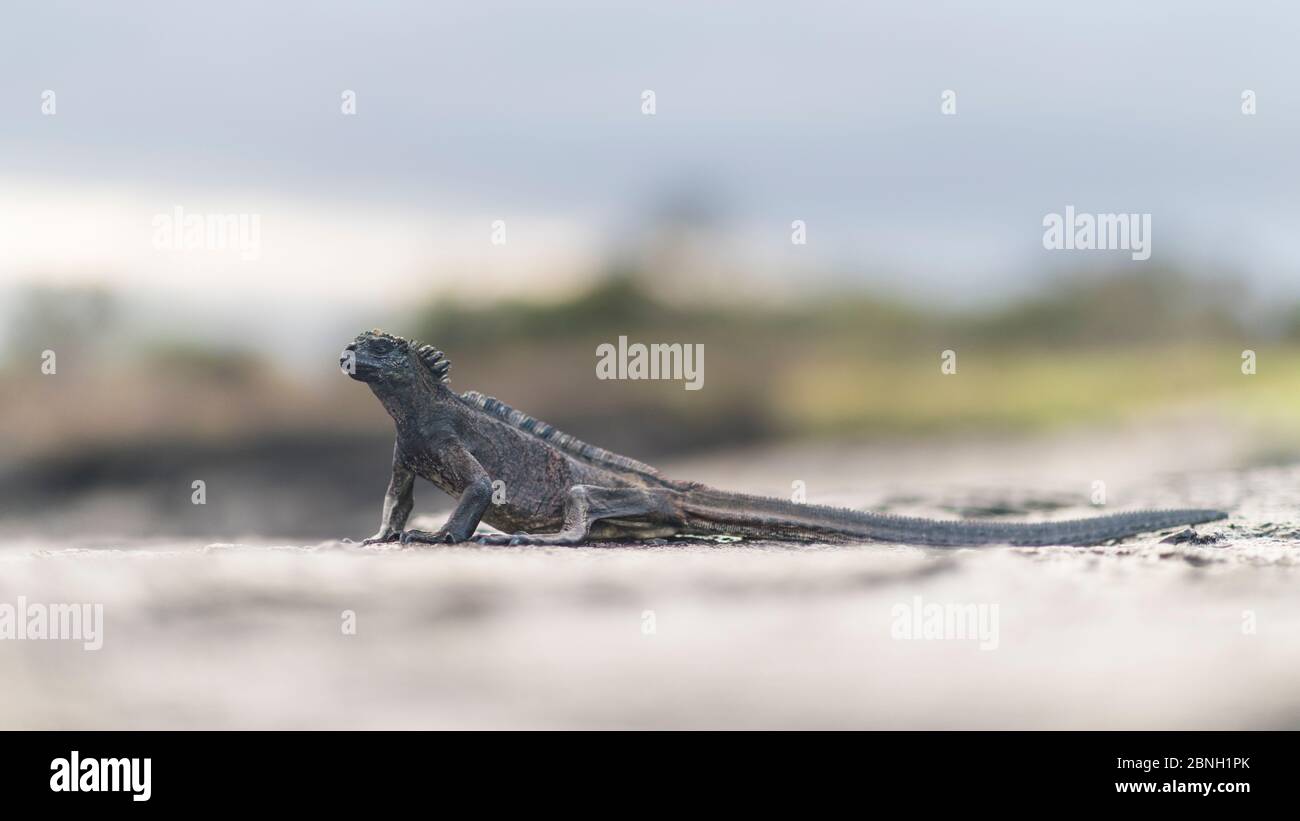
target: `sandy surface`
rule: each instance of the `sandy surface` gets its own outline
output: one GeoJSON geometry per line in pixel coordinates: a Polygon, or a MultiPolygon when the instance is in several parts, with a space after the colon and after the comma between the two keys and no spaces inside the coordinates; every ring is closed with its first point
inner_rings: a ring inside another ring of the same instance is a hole
{"type": "Polygon", "coordinates": [[[1198,530],[1225,538],[1213,545],[1165,544],[1159,534],[1099,548],[932,550],[883,545],[821,547],[675,542],[641,547],[373,549],[336,541],[312,546],[105,538],[44,543],[38,538],[9,539],[0,550],[0,602],[95,602],[104,604],[104,647],[89,652],[73,641],[0,641],[0,728],[680,728],[695,727],[1031,728],[1300,728],[1300,469],[1289,466],[1240,468],[1244,445],[1229,435],[1200,436],[1174,428],[1122,438],[1088,434],[1018,442],[778,449],[671,465],[671,472],[739,489],[787,495],[794,480],[806,482],[808,500],[935,516],[1005,515],[1011,518],[1066,518],[1100,512],[1087,503],[1095,480],[1106,481],[1108,510],[1155,506],[1225,506],[1234,517],[1198,530]],[[944,606],[996,608],[994,642],[964,637],[899,639],[899,613],[918,604],[944,606]],[[355,613],[355,635],[344,632],[344,610],[355,613]]]}

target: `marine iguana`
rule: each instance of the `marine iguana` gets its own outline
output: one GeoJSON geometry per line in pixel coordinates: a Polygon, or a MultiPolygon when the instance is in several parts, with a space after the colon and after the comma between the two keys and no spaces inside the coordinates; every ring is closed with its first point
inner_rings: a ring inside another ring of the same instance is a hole
{"type": "Polygon", "coordinates": [[[362,543],[456,543],[474,539],[483,544],[574,545],[587,541],[660,538],[678,534],[729,535],[781,541],[827,541],[866,540],[947,547],[993,544],[1018,545],[1086,545],[1161,529],[1222,519],[1226,513],[1203,509],[1140,511],[1067,521],[1032,523],[983,523],[906,518],[717,490],[696,482],[675,480],[640,462],[590,445],[474,390],[457,395],[448,384],[449,360],[434,347],[375,330],[363,333],[345,348],[339,363],[352,378],[367,383],[396,423],[392,477],[384,499],[380,530],[362,543]],[[458,500],[447,522],[437,531],[403,530],[413,506],[413,483],[418,474],[458,500]],[[475,533],[480,520],[512,535],[475,533]],[[493,502],[494,481],[503,481],[504,499],[493,502]]]}

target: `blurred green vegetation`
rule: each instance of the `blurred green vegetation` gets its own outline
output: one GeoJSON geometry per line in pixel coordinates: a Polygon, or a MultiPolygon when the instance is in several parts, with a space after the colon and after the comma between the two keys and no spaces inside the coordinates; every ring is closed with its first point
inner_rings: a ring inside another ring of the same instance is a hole
{"type": "Polygon", "coordinates": [[[235,386],[254,382],[264,377],[267,370],[265,362],[257,352],[232,349],[218,349],[177,341],[166,343],[151,343],[140,352],[140,362],[148,369],[173,376],[235,386]]]}
{"type": "MultiPolygon", "coordinates": [[[[774,332],[869,341],[886,348],[910,347],[917,341],[940,333],[961,342],[1002,347],[1107,347],[1213,339],[1246,339],[1246,324],[1230,309],[1236,299],[1234,283],[1223,281],[1194,281],[1174,270],[1157,269],[1139,274],[1100,274],[1063,279],[1048,291],[995,308],[977,311],[944,311],[861,292],[841,292],[776,308],[752,303],[684,305],[657,300],[642,284],[648,276],[631,269],[616,269],[587,290],[562,303],[512,300],[476,307],[440,298],[421,311],[416,319],[417,331],[447,348],[490,348],[600,336],[722,329],[735,333],[767,336],[774,332]]],[[[1273,317],[1268,338],[1288,337],[1300,342],[1300,305],[1273,317]]]]}
{"type": "Polygon", "coordinates": [[[627,420],[657,417],[675,425],[686,440],[703,420],[723,416],[739,438],[770,435],[917,432],[969,429],[1025,430],[1090,421],[1108,422],[1158,406],[1201,404],[1232,415],[1300,420],[1300,337],[1300,310],[1290,306],[1247,307],[1234,281],[1194,279],[1174,270],[1145,268],[1140,272],[1088,272],[1066,277],[1039,294],[983,310],[951,311],[860,293],[837,293],[784,305],[672,303],[652,297],[647,272],[618,269],[586,292],[560,303],[513,301],[479,308],[441,299],[419,313],[414,333],[451,353],[457,372],[471,375],[473,387],[496,386],[502,397],[538,413],[583,420],[622,414],[627,420]],[[623,335],[631,341],[705,344],[706,389],[685,393],[679,383],[598,383],[592,378],[595,346],[623,335]],[[945,349],[957,352],[957,374],[942,375],[939,356],[945,349]],[[1260,364],[1256,375],[1242,374],[1242,350],[1255,350],[1260,364]],[[537,383],[549,380],[581,388],[557,392],[537,383]]]}
{"type": "MultiPolygon", "coordinates": [[[[1062,278],[1035,294],[979,309],[955,310],[845,290],[776,303],[742,299],[687,302],[658,297],[654,272],[623,266],[565,300],[549,302],[516,300],[478,306],[441,298],[387,328],[435,344],[450,355],[454,388],[481,390],[587,440],[640,457],[778,438],[825,435],[862,437],[959,432],[1022,432],[1078,424],[1112,424],[1147,413],[1190,407],[1230,423],[1265,423],[1269,441],[1300,441],[1300,305],[1248,302],[1238,284],[1149,267],[1117,273],[1083,272],[1062,278]],[[595,376],[596,348],[623,335],[631,342],[704,344],[704,390],[687,392],[680,381],[601,381],[595,376]],[[1256,351],[1258,373],[1242,374],[1242,351],[1256,351]],[[941,373],[941,353],[956,352],[957,373],[941,373]]],[[[71,292],[34,290],[26,297],[11,335],[5,371],[12,389],[0,397],[10,436],[0,440],[9,450],[68,446],[84,439],[230,437],[285,431],[384,433],[389,423],[367,391],[322,366],[322,379],[306,378],[260,349],[206,345],[173,336],[135,336],[109,294],[90,289],[71,292]],[[59,378],[42,377],[37,364],[46,345],[59,349],[59,378]]],[[[320,340],[321,355],[332,359],[338,340],[320,340]]]]}

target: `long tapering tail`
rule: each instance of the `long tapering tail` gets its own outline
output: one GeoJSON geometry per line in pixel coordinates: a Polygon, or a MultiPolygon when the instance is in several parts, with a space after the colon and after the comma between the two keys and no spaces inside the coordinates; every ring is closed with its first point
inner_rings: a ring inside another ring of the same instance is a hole
{"type": "Polygon", "coordinates": [[[774,498],[731,493],[702,487],[689,490],[685,506],[689,524],[706,532],[732,533],[763,538],[810,540],[828,537],[846,537],[907,544],[951,547],[1000,544],[1021,546],[1088,545],[1177,526],[1198,524],[1226,518],[1226,512],[1208,509],[1145,510],[1063,521],[1022,523],[954,521],[899,517],[834,507],[796,503],[774,498]]]}

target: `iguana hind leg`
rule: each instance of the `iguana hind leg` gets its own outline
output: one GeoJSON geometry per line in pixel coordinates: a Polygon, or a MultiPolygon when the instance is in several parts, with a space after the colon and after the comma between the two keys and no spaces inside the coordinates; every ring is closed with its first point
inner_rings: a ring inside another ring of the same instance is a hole
{"type": "Polygon", "coordinates": [[[587,485],[576,485],[571,488],[565,501],[564,524],[559,532],[552,534],[484,534],[475,538],[477,542],[490,545],[527,545],[572,546],[586,541],[591,535],[593,526],[603,522],[613,524],[610,520],[628,520],[625,527],[614,527],[615,531],[626,531],[634,537],[656,525],[671,530],[676,514],[668,491],[642,488],[612,488],[587,485]]]}

